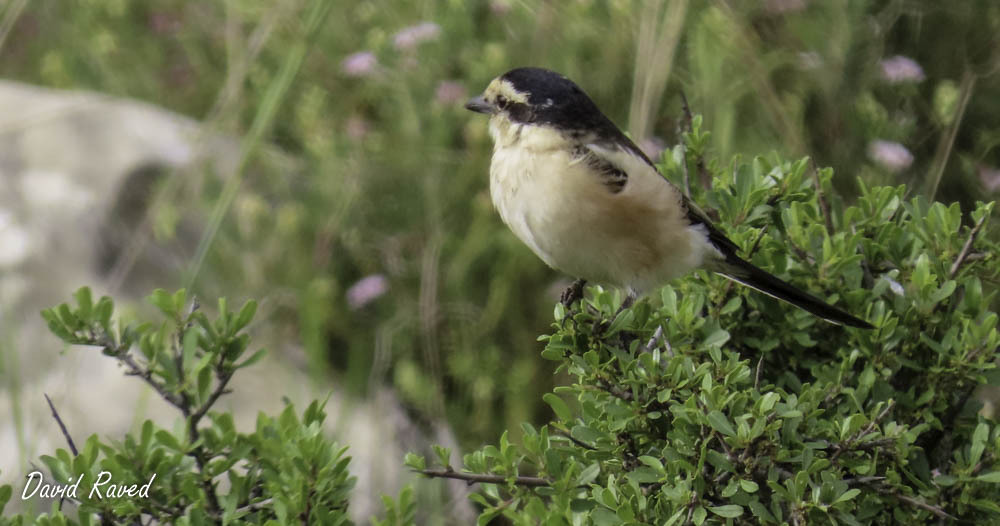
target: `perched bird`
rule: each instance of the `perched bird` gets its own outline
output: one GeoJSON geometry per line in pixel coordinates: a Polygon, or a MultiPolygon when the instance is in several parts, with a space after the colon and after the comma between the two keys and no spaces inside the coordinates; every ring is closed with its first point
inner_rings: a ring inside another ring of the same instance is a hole
{"type": "Polygon", "coordinates": [[[624,288],[629,292],[628,301],[700,266],[808,311],[832,323],[870,329],[871,325],[750,264],[737,255],[738,247],[710,222],[708,216],[660,174],[647,156],[609,120],[574,82],[546,68],[516,68],[493,80],[482,94],[465,104],[469,110],[490,115],[489,130],[495,145],[490,168],[490,190],[493,204],[508,227],[548,265],[579,279],[563,298],[570,303],[580,295],[584,280],[624,288]]]}

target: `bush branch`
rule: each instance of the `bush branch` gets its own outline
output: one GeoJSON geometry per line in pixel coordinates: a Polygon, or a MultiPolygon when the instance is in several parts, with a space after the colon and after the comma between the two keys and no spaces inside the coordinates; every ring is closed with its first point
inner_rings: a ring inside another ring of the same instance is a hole
{"type": "Polygon", "coordinates": [[[52,416],[55,419],[59,426],[63,435],[67,441],[71,452],[76,456],[79,454],[74,442],[60,417],[49,396],[45,392],[43,394],[50,408],[52,416]]]}
{"type": "Polygon", "coordinates": [[[949,279],[953,279],[956,275],[964,262],[968,259],[974,241],[988,216],[984,215],[975,225],[971,231],[963,247],[950,268],[949,275],[949,279]]]}
{"type": "Polygon", "coordinates": [[[895,400],[890,400],[884,409],[863,429],[856,432],[845,440],[844,442],[835,446],[836,449],[830,460],[834,461],[845,451],[851,450],[856,442],[861,438],[873,432],[878,425],[889,413],[895,405],[895,400]]]}
{"type": "MultiPolygon", "coordinates": [[[[502,484],[511,481],[510,477],[495,475],[456,472],[449,469],[444,469],[432,470],[426,469],[417,471],[426,476],[433,478],[445,478],[465,481],[470,484],[481,483],[502,484]]],[[[519,476],[513,478],[513,484],[528,487],[546,487],[552,485],[549,481],[543,478],[537,477],[525,477],[519,476]]]]}

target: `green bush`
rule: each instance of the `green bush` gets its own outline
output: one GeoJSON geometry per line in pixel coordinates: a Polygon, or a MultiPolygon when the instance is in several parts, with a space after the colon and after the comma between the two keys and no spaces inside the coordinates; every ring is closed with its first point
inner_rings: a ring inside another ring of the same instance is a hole
{"type": "Polygon", "coordinates": [[[907,198],[906,187],[862,187],[857,203],[847,207],[831,190],[831,170],[814,170],[807,160],[791,162],[761,158],[724,165],[703,159],[706,137],[696,129],[663,161],[663,173],[717,213],[728,234],[757,263],[876,325],[871,331],[839,327],[716,276],[684,279],[612,318],[619,297],[599,288],[573,312],[556,306],[554,332],[544,338],[543,358],[555,361],[574,381],[544,396],[557,418],[540,429],[525,423],[517,445],[504,433],[499,442],[464,456],[461,470],[448,465],[449,452],[440,450],[434,470],[422,456],[409,455],[407,465],[428,475],[481,482],[481,490],[472,497],[484,508],[481,525],[502,514],[515,524],[921,524],[940,518],[980,524],[1000,522],[1000,426],[978,414],[977,389],[993,377],[1000,336],[983,282],[996,281],[996,246],[984,236],[993,205],[979,203],[964,228],[959,207],[907,198]],[[704,169],[711,175],[712,188],[697,187],[695,174],[704,169]]]}
{"type": "MultiPolygon", "coordinates": [[[[936,518],[985,523],[1000,520],[1000,428],[981,414],[977,388],[996,381],[997,314],[991,311],[998,269],[995,244],[987,234],[993,204],[978,203],[964,227],[960,208],[908,197],[906,187],[860,187],[861,197],[849,207],[831,190],[832,171],[814,169],[809,162],[761,158],[725,165],[705,156],[708,140],[697,117],[683,144],[666,153],[661,171],[710,210],[752,261],[874,323],[875,330],[846,329],[712,275],[685,278],[615,315],[621,295],[597,288],[571,312],[557,304],[553,334],[542,337],[542,355],[573,381],[542,397],[557,418],[545,427],[522,423],[516,445],[503,433],[498,443],[465,455],[461,470],[450,466],[450,451],[437,447],[435,468],[419,455],[407,455],[406,464],[427,475],[481,483],[473,498],[481,507],[483,525],[501,514],[515,524],[884,523],[921,523],[936,518]]],[[[254,433],[236,433],[231,415],[210,411],[235,373],[260,358],[262,350],[248,356],[249,340],[244,330],[256,311],[253,301],[232,313],[223,299],[213,320],[183,293],[156,292],[150,297],[165,319],[157,323],[114,323],[111,299],[93,300],[87,288],[77,291],[74,307],[64,304],[42,313],[53,333],[68,343],[99,347],[180,411],[184,424],[171,431],[148,421],[119,443],[89,437],[80,451],[61,450],[41,458],[55,482],[96,481],[103,470],[115,481],[146,481],[156,473],[148,498],[91,499],[82,492],[73,499],[77,514],[64,515],[59,505],[33,521],[44,525],[156,519],[164,523],[346,523],[347,496],[353,484],[344,450],[324,437],[322,404],[315,402],[300,416],[290,406],[277,419],[261,415],[254,433]]],[[[418,514],[414,493],[407,488],[396,501],[386,498],[384,524],[413,524],[418,514]]],[[[0,489],[0,506],[14,493],[7,485],[0,489]]],[[[30,518],[21,514],[3,521],[20,525],[30,518]]]]}
{"type": "MultiPolygon", "coordinates": [[[[41,458],[50,473],[43,475],[46,484],[78,484],[78,489],[65,500],[75,504],[75,513],[62,512],[64,498],[54,501],[52,512],[35,517],[20,515],[0,520],[1,524],[132,524],[154,520],[163,524],[284,524],[291,523],[348,524],[347,500],[355,479],[348,472],[346,450],[325,437],[323,403],[314,402],[300,415],[290,404],[277,418],[259,414],[254,432],[237,433],[231,414],[210,411],[235,373],[259,360],[264,350],[248,355],[249,339],[244,330],[254,316],[256,304],[250,301],[237,312],[229,311],[225,300],[218,301],[218,317],[210,320],[182,290],[172,295],[158,290],[150,298],[165,316],[160,323],[121,324],[115,329],[112,300],[105,296],[94,302],[88,288],[82,288],[75,294],[76,306],[62,305],[42,312],[52,332],[69,344],[99,347],[104,354],[119,361],[127,374],[141,378],[183,415],[182,426],[167,430],[146,419],[138,433],[126,435],[122,441],[99,439],[97,435],[90,436],[79,451],[68,434],[69,448],[41,458]],[[106,484],[137,485],[138,496],[109,497],[106,484]]],[[[13,492],[10,485],[0,488],[0,514],[13,492]]],[[[33,485],[29,491],[37,493],[42,487],[33,485]]]]}

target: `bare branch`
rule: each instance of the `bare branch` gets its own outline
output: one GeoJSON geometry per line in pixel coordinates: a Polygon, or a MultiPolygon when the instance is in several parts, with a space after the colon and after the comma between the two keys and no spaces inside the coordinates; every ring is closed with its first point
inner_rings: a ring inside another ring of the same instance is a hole
{"type": "Polygon", "coordinates": [[[152,371],[148,369],[143,369],[132,357],[128,355],[128,350],[124,350],[114,356],[127,367],[126,375],[131,376],[137,376],[143,379],[149,385],[163,398],[170,404],[183,411],[183,401],[175,394],[170,392],[161,384],[152,379],[152,371]]]}
{"type": "MultiPolygon", "coordinates": [[[[685,132],[693,132],[693,117],[685,94],[681,90],[680,95],[682,104],[683,118],[682,130],[685,132]]],[[[712,179],[706,168],[703,158],[699,157],[696,161],[696,166],[698,170],[699,182],[705,190],[712,187],[712,179]]],[[[686,166],[687,150],[685,146],[685,195],[690,198],[690,189],[686,166]]]]}
{"type": "Polygon", "coordinates": [[[569,440],[578,446],[582,447],[589,450],[596,450],[597,448],[578,439],[565,432],[559,431],[557,434],[569,440]]]}
{"type": "Polygon", "coordinates": [[[953,279],[955,277],[961,266],[968,258],[974,241],[985,222],[987,215],[984,215],[976,224],[971,231],[968,238],[959,254],[956,258],[951,267],[949,273],[949,279],[953,279]]]}
{"type": "Polygon", "coordinates": [[[873,432],[877,426],[889,413],[895,405],[895,400],[890,400],[885,408],[863,430],[859,430],[842,443],[834,446],[836,449],[829,460],[834,461],[845,451],[851,450],[855,442],[861,438],[873,432]]]}
{"type": "Polygon", "coordinates": [[[759,390],[760,382],[763,370],[764,361],[764,357],[762,354],[759,359],[756,367],[754,385],[754,390],[759,390]]]}
{"type": "Polygon", "coordinates": [[[921,500],[897,493],[895,491],[880,487],[874,488],[881,494],[891,496],[903,502],[930,512],[942,519],[957,520],[957,518],[945,512],[943,508],[926,503],[921,500]]]}
{"type": "MultiPolygon", "coordinates": [[[[417,472],[426,476],[434,478],[445,478],[465,481],[470,484],[479,483],[504,484],[511,480],[511,478],[499,475],[493,475],[456,472],[448,469],[430,470],[425,469],[417,472]]],[[[513,477],[514,484],[529,487],[546,487],[551,485],[548,480],[538,477],[519,477],[513,477]]]]}
{"type": "Polygon", "coordinates": [[[821,183],[818,171],[814,160],[810,159],[811,170],[814,181],[818,204],[823,217],[826,229],[829,235],[833,235],[834,229],[829,205],[822,190],[821,183]]]}
{"type": "MultiPolygon", "coordinates": [[[[652,336],[646,344],[641,350],[641,352],[651,352],[655,348],[656,348],[660,341],[663,337],[663,329],[662,325],[658,325],[652,336]]],[[[667,356],[674,356],[668,344],[667,351],[667,356]]]]}
{"type": "Polygon", "coordinates": [[[47,394],[43,393],[44,396],[50,408],[52,415],[58,424],[64,436],[68,443],[71,452],[76,456],[79,454],[74,442],[67,430],[67,429],[60,417],[50,398],[47,394]]]}

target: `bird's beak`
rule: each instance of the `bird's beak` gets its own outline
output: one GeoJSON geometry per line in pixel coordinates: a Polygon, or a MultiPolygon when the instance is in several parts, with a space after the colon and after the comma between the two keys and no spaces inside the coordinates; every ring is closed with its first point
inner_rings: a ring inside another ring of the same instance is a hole
{"type": "Polygon", "coordinates": [[[472,111],[480,113],[489,114],[495,113],[496,109],[491,103],[487,102],[483,96],[478,96],[471,99],[465,104],[465,108],[472,111]]]}

